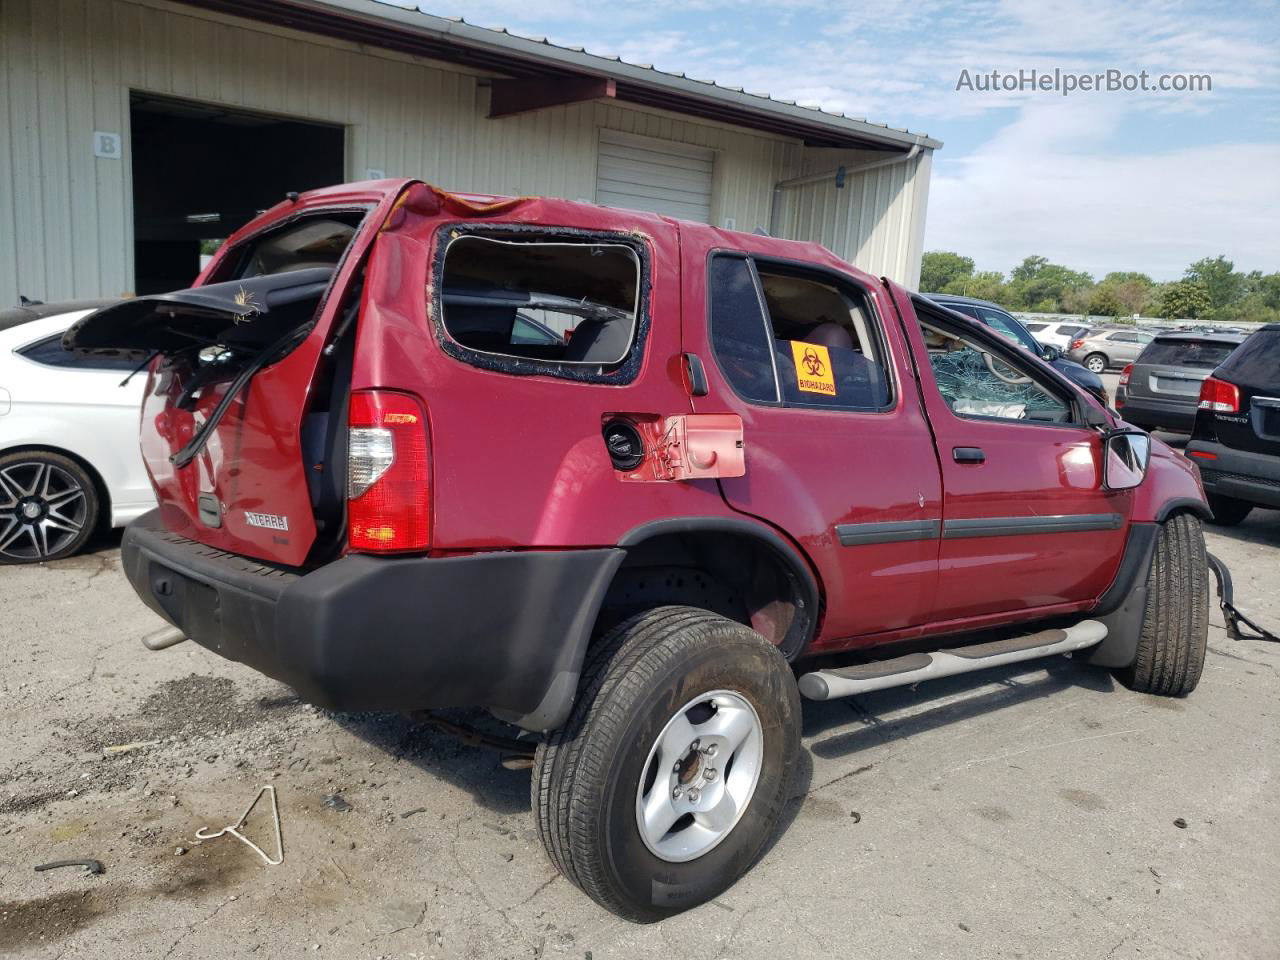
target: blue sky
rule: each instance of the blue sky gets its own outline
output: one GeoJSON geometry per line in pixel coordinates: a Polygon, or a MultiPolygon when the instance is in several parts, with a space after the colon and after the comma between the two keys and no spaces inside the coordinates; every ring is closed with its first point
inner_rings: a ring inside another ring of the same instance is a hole
{"type": "Polygon", "coordinates": [[[796,0],[750,5],[737,0],[667,0],[575,2],[563,0],[423,0],[421,9],[603,53],[932,135],[946,145],[936,154],[925,249],[953,249],[975,258],[980,269],[1007,270],[1032,252],[1100,276],[1109,270],[1138,269],[1161,279],[1175,279],[1192,259],[1224,253],[1242,269],[1280,270],[1280,2],[1187,3],[1176,0],[1058,3],[1029,0],[882,0],[873,4],[796,0]],[[1056,68],[1082,73],[1118,70],[1211,75],[1213,92],[1180,93],[1124,92],[957,92],[960,74],[1056,68]]]}

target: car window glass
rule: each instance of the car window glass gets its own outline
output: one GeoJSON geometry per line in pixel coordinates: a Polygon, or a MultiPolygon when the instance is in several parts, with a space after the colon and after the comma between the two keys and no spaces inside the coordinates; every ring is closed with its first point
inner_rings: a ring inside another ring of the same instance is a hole
{"type": "Polygon", "coordinates": [[[1152,364],[1212,368],[1217,366],[1229,356],[1236,345],[1229,343],[1194,340],[1156,340],[1145,348],[1136,362],[1142,364],[1152,364]]]}
{"type": "Polygon", "coordinates": [[[16,352],[32,361],[48,366],[89,370],[116,371],[130,371],[137,367],[137,361],[127,358],[91,355],[78,355],[64,349],[62,345],[62,334],[57,334],[20,349],[16,352]]]}
{"type": "Polygon", "coordinates": [[[1230,355],[1222,365],[1219,372],[1233,382],[1270,391],[1280,390],[1280,328],[1262,330],[1253,334],[1230,355]]]}
{"type": "Polygon", "coordinates": [[[920,325],[937,387],[952,412],[961,417],[1047,423],[1072,423],[1072,409],[1070,403],[1042,379],[1039,372],[1028,365],[1012,364],[990,351],[978,339],[921,318],[920,325]]]}
{"type": "Polygon", "coordinates": [[[1026,335],[1016,322],[1007,316],[997,311],[979,307],[978,312],[981,320],[997,332],[1018,345],[1038,354],[1039,350],[1034,338],[1026,335]]]}
{"type": "Polygon", "coordinates": [[[1042,332],[1047,329],[1048,325],[1044,323],[1036,322],[1026,323],[1026,328],[1034,333],[1042,332]]]}
{"type": "Polygon", "coordinates": [[[619,365],[629,354],[635,338],[639,305],[640,259],[628,244],[574,238],[514,239],[468,234],[451,239],[443,259],[441,303],[444,330],[456,344],[471,351],[505,357],[603,369],[619,365]]]}
{"type": "Polygon", "coordinates": [[[873,314],[865,297],[851,285],[844,285],[824,275],[757,262],[756,266],[770,328],[774,358],[783,401],[789,406],[847,409],[878,409],[889,404],[889,385],[873,314]]]}
{"type": "Polygon", "coordinates": [[[776,402],[780,399],[776,378],[772,345],[750,262],[742,257],[722,255],[712,259],[708,275],[711,338],[714,352],[719,365],[733,389],[745,399],[761,402],[776,402]]]}

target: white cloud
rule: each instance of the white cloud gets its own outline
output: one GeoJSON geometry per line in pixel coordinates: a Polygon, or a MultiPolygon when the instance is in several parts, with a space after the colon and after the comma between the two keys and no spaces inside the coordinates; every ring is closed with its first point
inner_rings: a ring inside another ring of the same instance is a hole
{"type": "Polygon", "coordinates": [[[1007,271],[1028,254],[1038,254],[1099,277],[1112,270],[1139,269],[1158,279],[1174,279],[1194,260],[1224,252],[1241,269],[1280,270],[1280,236],[1276,232],[1274,214],[1280,207],[1280,182],[1272,172],[1280,168],[1280,144],[1235,144],[1190,146],[1161,153],[1118,155],[1081,151],[1075,146],[1083,137],[1124,122],[1121,111],[1099,116],[1097,110],[1040,110],[1025,108],[1020,118],[969,156],[935,165],[929,205],[926,248],[956,250],[974,258],[980,268],[1007,271]]]}

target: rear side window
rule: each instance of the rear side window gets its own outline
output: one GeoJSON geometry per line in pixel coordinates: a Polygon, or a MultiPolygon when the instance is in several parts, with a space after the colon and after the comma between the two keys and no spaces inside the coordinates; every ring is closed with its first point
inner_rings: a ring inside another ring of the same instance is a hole
{"type": "Polygon", "coordinates": [[[1262,390],[1280,391],[1280,329],[1260,330],[1253,334],[1233,352],[1221,366],[1220,373],[1232,382],[1262,390]]]}
{"type": "Polygon", "coordinates": [[[1027,329],[1035,333],[1041,332],[1047,329],[1048,324],[1039,322],[1030,322],[1025,325],[1027,329]]]}
{"type": "Polygon", "coordinates": [[[65,349],[62,345],[62,335],[58,334],[29,345],[15,352],[31,361],[47,366],[74,369],[110,371],[131,371],[139,365],[134,359],[109,356],[85,355],[77,355],[65,349]]]}
{"type": "Polygon", "coordinates": [[[731,255],[717,255],[711,262],[709,279],[711,335],[716,358],[734,389],[745,399],[760,402],[781,402],[787,406],[861,410],[880,410],[890,403],[890,389],[883,360],[884,350],[871,306],[858,288],[833,276],[786,265],[731,255]]]}
{"type": "Polygon", "coordinates": [[[305,269],[324,268],[335,269],[354,238],[367,211],[326,211],[301,216],[282,225],[252,237],[241,244],[223,260],[209,283],[271,275],[305,269]]]}
{"type": "Polygon", "coordinates": [[[564,373],[570,375],[607,376],[617,371],[631,355],[637,339],[642,269],[640,253],[629,243],[577,236],[496,236],[465,234],[448,239],[440,266],[441,317],[444,333],[465,359],[488,358],[487,364],[514,372],[564,373]]]}
{"type": "Polygon", "coordinates": [[[1147,346],[1138,358],[1137,364],[1180,365],[1213,369],[1224,361],[1231,353],[1237,345],[1228,343],[1194,340],[1161,340],[1157,339],[1147,346]]]}

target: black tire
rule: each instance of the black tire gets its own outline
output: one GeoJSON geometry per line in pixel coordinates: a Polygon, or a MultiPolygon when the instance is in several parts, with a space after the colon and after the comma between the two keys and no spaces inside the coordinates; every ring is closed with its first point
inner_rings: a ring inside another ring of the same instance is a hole
{"type": "Polygon", "coordinates": [[[1135,664],[1115,673],[1124,685],[1136,691],[1165,696],[1185,696],[1195,689],[1201,676],[1206,654],[1209,603],[1207,559],[1201,521],[1191,514],[1181,513],[1160,524],[1147,586],[1148,592],[1135,664]]]}
{"type": "Polygon", "coordinates": [[[80,550],[95,528],[101,507],[96,485],[86,470],[74,460],[51,451],[29,450],[0,455],[0,565],[48,562],[69,556],[80,550]],[[35,516],[29,516],[25,511],[29,506],[35,516]]]}
{"type": "Polygon", "coordinates": [[[1221,526],[1235,526],[1244,521],[1252,511],[1253,505],[1247,502],[1233,498],[1212,494],[1207,497],[1209,506],[1213,515],[1209,522],[1221,526]]]}
{"type": "Polygon", "coordinates": [[[750,628],[702,609],[667,605],[634,616],[608,633],[588,652],[579,696],[568,722],[537,748],[531,789],[538,834],[551,860],[563,875],[603,907],[628,920],[649,923],[685,910],[718,896],[751,867],[778,826],[799,751],[800,707],[797,686],[787,661],[771,643],[750,628]],[[673,716],[700,694],[726,689],[747,700],[756,713],[763,736],[758,778],[741,815],[719,842],[694,859],[678,863],[656,856],[642,836],[638,823],[637,800],[642,775],[655,786],[657,755],[649,763],[650,749],[673,716]]]}
{"type": "Polygon", "coordinates": [[[1100,374],[1104,372],[1109,368],[1110,364],[1109,360],[1106,355],[1099,352],[1089,354],[1085,357],[1082,363],[1087,369],[1096,374],[1100,374]],[[1090,365],[1090,361],[1097,361],[1101,363],[1101,368],[1096,370],[1090,365]]]}

